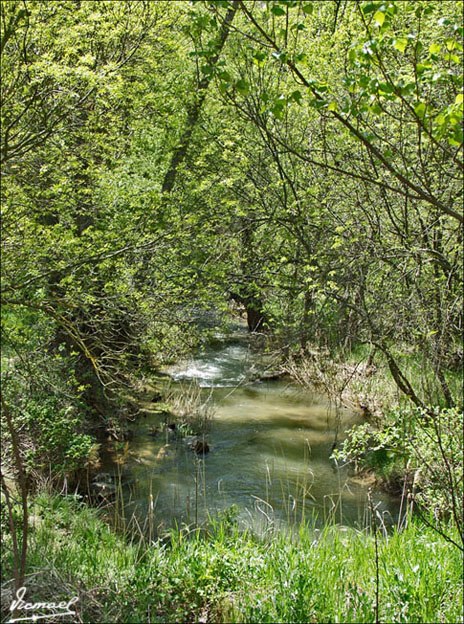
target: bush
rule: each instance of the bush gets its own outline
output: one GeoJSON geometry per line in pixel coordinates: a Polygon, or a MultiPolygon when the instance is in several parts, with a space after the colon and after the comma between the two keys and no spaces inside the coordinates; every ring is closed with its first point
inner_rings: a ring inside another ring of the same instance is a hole
{"type": "Polygon", "coordinates": [[[462,535],[463,495],[463,438],[462,413],[456,408],[432,408],[424,409],[402,405],[391,411],[388,419],[391,424],[379,430],[368,424],[354,427],[349,433],[341,448],[334,451],[333,457],[338,460],[353,462],[357,469],[372,469],[386,478],[396,471],[406,480],[404,491],[418,504],[417,510],[427,522],[432,522],[435,529],[442,533],[442,524],[450,515],[459,533],[462,535]]]}
{"type": "MultiPolygon", "coordinates": [[[[12,422],[16,432],[24,465],[33,482],[39,480],[52,469],[53,475],[59,478],[79,468],[91,454],[95,441],[89,431],[90,427],[85,419],[88,409],[82,397],[86,388],[78,383],[75,377],[75,356],[66,354],[65,349],[58,347],[53,356],[42,348],[34,349],[30,342],[21,357],[11,359],[2,373],[2,387],[3,397],[10,413],[12,422]]],[[[5,416],[2,412],[2,429],[4,433],[3,460],[5,465],[11,464],[11,443],[9,427],[3,421],[5,416]]]]}

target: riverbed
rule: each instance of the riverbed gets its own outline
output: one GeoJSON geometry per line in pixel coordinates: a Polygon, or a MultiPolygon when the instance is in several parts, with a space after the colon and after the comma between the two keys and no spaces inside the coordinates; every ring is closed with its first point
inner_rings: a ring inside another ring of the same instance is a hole
{"type": "MultiPolygon", "coordinates": [[[[319,528],[328,523],[363,528],[368,522],[367,493],[370,484],[353,477],[348,466],[339,465],[330,457],[335,446],[341,443],[350,427],[362,422],[362,415],[346,409],[335,409],[326,398],[304,389],[287,379],[261,380],[267,375],[266,360],[242,330],[236,335],[203,348],[195,358],[167,368],[173,393],[198,392],[212,415],[201,438],[208,444],[209,453],[196,454],[187,443],[192,438],[169,430],[166,414],[156,412],[156,406],[135,424],[123,465],[110,462],[104,468],[117,476],[119,500],[118,506],[126,519],[135,516],[140,526],[156,535],[175,525],[200,525],[219,515],[233,516],[240,525],[261,533],[277,529],[295,529],[305,520],[319,528]]],[[[398,512],[397,503],[383,492],[374,491],[374,506],[387,526],[395,522],[398,512]]]]}

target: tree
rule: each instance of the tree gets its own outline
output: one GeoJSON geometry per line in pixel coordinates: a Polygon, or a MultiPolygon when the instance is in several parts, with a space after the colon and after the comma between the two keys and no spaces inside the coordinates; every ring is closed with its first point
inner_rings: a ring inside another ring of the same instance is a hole
{"type": "Polygon", "coordinates": [[[338,3],[272,2],[262,6],[240,1],[241,18],[233,24],[241,61],[229,61],[225,71],[217,74],[219,89],[230,103],[259,130],[262,147],[270,152],[277,168],[283,195],[292,198],[291,209],[272,214],[275,227],[284,220],[303,250],[298,265],[310,268],[302,278],[310,287],[302,287],[303,317],[308,315],[313,299],[313,322],[320,322],[322,312],[331,331],[347,317],[352,339],[375,343],[385,354],[398,386],[421,406],[420,392],[414,391],[395,360],[389,345],[399,340],[411,343],[431,362],[446,404],[454,403],[443,371],[448,365],[445,345],[456,344],[463,321],[457,303],[462,295],[462,284],[457,271],[462,264],[460,249],[461,233],[456,223],[463,220],[456,208],[461,192],[460,179],[462,96],[457,62],[463,50],[458,38],[462,31],[454,3],[445,5],[392,3],[346,3],[341,15],[338,3]],[[419,271],[420,279],[411,279],[412,272],[419,271]]]}

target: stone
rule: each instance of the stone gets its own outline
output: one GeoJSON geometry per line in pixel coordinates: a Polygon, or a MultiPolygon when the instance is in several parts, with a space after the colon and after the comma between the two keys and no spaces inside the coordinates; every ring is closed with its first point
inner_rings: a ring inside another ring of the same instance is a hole
{"type": "Polygon", "coordinates": [[[204,454],[208,453],[210,449],[209,444],[205,441],[197,438],[192,444],[191,448],[193,449],[195,453],[204,455],[204,454]]]}

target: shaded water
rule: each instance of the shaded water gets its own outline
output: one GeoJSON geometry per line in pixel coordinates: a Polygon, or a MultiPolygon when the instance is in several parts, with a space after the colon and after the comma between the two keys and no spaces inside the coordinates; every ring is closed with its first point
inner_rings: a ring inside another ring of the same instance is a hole
{"type": "MultiPolygon", "coordinates": [[[[334,410],[325,399],[286,381],[245,382],[256,375],[257,366],[262,365],[262,356],[251,351],[247,340],[206,348],[196,359],[170,368],[169,372],[181,393],[187,383],[199,384],[205,399],[213,403],[215,412],[205,437],[210,446],[210,453],[199,457],[187,445],[185,439],[169,438],[164,432],[154,439],[150,435],[150,427],[161,425],[164,416],[154,414],[137,423],[129,450],[129,459],[120,470],[126,517],[135,512],[140,524],[150,525],[150,530],[157,532],[174,524],[199,523],[234,506],[240,522],[259,531],[280,526],[297,526],[301,520],[315,518],[316,523],[334,522],[355,526],[365,526],[367,484],[352,479],[345,467],[338,466],[330,458],[335,442],[340,442],[348,428],[362,420],[360,416],[347,410],[334,410]]],[[[397,515],[397,505],[383,493],[377,492],[373,498],[388,525],[397,515]]]]}

